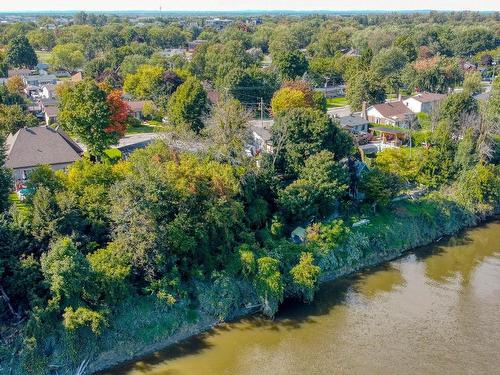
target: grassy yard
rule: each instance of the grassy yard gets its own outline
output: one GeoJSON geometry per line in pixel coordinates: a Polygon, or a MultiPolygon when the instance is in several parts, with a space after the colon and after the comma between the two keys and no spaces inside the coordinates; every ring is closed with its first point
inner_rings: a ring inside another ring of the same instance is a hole
{"type": "Polygon", "coordinates": [[[341,107],[349,105],[345,97],[339,97],[335,98],[327,98],[327,107],[341,107]]]}
{"type": "Polygon", "coordinates": [[[136,126],[128,127],[126,133],[127,134],[131,134],[150,133],[155,132],[155,126],[152,126],[148,124],[144,124],[140,126],[136,126]]]}
{"type": "Polygon", "coordinates": [[[43,62],[47,63],[50,57],[50,52],[48,51],[36,51],[36,54],[38,58],[39,62],[43,62]]]}

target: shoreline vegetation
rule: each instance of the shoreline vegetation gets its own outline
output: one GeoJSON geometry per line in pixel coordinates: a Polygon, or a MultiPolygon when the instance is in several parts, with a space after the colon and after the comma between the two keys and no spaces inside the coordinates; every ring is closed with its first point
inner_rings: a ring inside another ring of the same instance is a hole
{"type": "MultiPolygon", "coordinates": [[[[434,231],[430,227],[423,229],[422,233],[430,231],[434,237],[421,238],[421,242],[406,244],[399,248],[393,249],[389,249],[380,253],[376,253],[369,257],[359,259],[358,263],[344,266],[338,269],[327,272],[320,275],[319,287],[326,283],[348,276],[369,268],[379,266],[403,256],[407,252],[439,242],[462,231],[476,227],[498,219],[500,211],[499,209],[495,214],[481,218],[475,218],[470,221],[463,222],[455,227],[442,228],[443,231],[434,231]]],[[[152,344],[142,347],[130,357],[116,358],[111,359],[106,358],[101,362],[90,363],[88,368],[92,373],[101,374],[106,374],[106,371],[135,362],[145,357],[152,355],[156,352],[165,350],[185,340],[214,328],[221,324],[260,313],[257,305],[249,308],[242,307],[231,313],[228,319],[222,321],[208,317],[201,318],[198,322],[181,326],[178,330],[171,335],[152,344]]]]}
{"type": "MultiPolygon", "coordinates": [[[[487,216],[477,216],[440,193],[434,193],[429,196],[410,201],[395,202],[390,209],[371,216],[371,223],[351,232],[340,245],[326,252],[317,260],[321,271],[318,280],[318,285],[355,273],[363,269],[380,265],[401,256],[406,252],[438,241],[445,237],[454,235],[461,231],[484,223],[495,218],[499,210],[487,216]]],[[[112,348],[108,347],[89,353],[80,360],[89,362],[85,370],[91,373],[100,373],[134,361],[208,330],[226,321],[230,321],[260,312],[259,301],[252,295],[242,296],[236,308],[225,312],[226,317],[222,319],[209,314],[184,307],[166,312],[169,318],[155,324],[154,320],[158,317],[158,311],[140,309],[125,302],[123,311],[137,310],[128,316],[130,325],[138,317],[145,323],[143,327],[156,332],[157,336],[142,342],[132,338],[142,337],[135,332],[126,333],[122,330],[110,330],[100,342],[109,344],[112,337],[114,343],[112,348]],[[157,333],[164,330],[163,336],[157,333]]],[[[233,280],[243,290],[251,289],[241,280],[233,280]]],[[[285,290],[285,298],[297,298],[293,290],[285,290]]]]}

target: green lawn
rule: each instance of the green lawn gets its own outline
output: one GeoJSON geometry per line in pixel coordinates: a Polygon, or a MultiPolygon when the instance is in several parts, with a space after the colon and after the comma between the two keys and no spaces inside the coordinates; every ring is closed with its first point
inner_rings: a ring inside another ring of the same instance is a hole
{"type": "Polygon", "coordinates": [[[49,61],[50,55],[51,53],[48,51],[36,51],[36,54],[38,58],[39,62],[43,62],[46,63],[49,61]]]}
{"type": "Polygon", "coordinates": [[[151,133],[155,131],[155,126],[147,125],[148,124],[144,124],[140,126],[136,126],[128,127],[126,133],[127,134],[134,134],[147,133],[151,133]]]}
{"type": "Polygon", "coordinates": [[[349,105],[345,97],[338,97],[336,98],[327,98],[327,106],[330,107],[341,107],[349,105]]]}

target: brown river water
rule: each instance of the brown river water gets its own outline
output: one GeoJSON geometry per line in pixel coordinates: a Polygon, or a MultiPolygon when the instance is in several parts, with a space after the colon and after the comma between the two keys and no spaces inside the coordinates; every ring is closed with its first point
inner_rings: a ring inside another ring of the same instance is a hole
{"type": "Polygon", "coordinates": [[[500,374],[500,221],[495,221],[433,245],[410,252],[403,257],[378,267],[323,285],[310,305],[289,301],[282,306],[277,317],[273,320],[255,316],[228,323],[175,345],[153,355],[106,372],[109,375],[233,375],[385,374],[500,374]]]}

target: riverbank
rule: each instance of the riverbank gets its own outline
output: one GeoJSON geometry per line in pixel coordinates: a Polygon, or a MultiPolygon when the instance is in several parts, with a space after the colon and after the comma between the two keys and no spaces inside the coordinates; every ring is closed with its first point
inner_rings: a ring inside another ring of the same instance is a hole
{"type": "MultiPolygon", "coordinates": [[[[209,312],[201,307],[194,310],[188,302],[175,304],[172,308],[153,296],[135,296],[124,303],[114,313],[113,325],[98,337],[92,335],[73,337],[61,333],[60,337],[49,342],[51,354],[43,359],[49,368],[74,370],[83,362],[87,363],[85,374],[99,372],[142,357],[174,344],[189,337],[210,329],[223,320],[229,320],[255,313],[259,302],[252,285],[248,281],[232,279],[230,283],[236,285],[239,291],[238,303],[224,313],[225,319],[221,319],[220,311],[209,312]]],[[[477,225],[486,216],[479,216],[446,197],[442,195],[434,195],[413,201],[402,201],[393,204],[389,210],[381,211],[369,217],[370,224],[353,229],[347,238],[333,249],[316,255],[316,263],[322,268],[318,282],[322,283],[354,273],[364,268],[378,265],[401,256],[405,251],[426,245],[442,237],[454,234],[465,228],[477,225]]],[[[289,287],[285,292],[285,297],[293,297],[293,292],[289,287]]],[[[23,373],[18,364],[12,373],[23,373]]],[[[228,309],[221,302],[220,309],[228,309]]],[[[349,225],[358,218],[353,217],[349,225]]]]}
{"type": "Polygon", "coordinates": [[[105,375],[149,375],[168,374],[185,375],[256,374],[263,375],[379,373],[439,374],[448,373],[496,373],[500,362],[495,354],[500,350],[500,332],[490,328],[500,326],[500,316],[496,313],[500,307],[500,220],[493,220],[428,245],[405,253],[399,258],[323,284],[310,304],[303,304],[296,300],[285,302],[273,320],[257,315],[242,318],[221,325],[139,360],[108,370],[105,375]]]}
{"type": "MultiPolygon", "coordinates": [[[[371,223],[352,232],[343,245],[325,254],[318,262],[321,268],[320,283],[328,282],[400,257],[407,251],[429,244],[444,237],[455,234],[462,230],[476,225],[482,222],[487,218],[477,216],[451,200],[448,200],[441,196],[423,198],[415,201],[400,202],[392,206],[392,212],[381,212],[371,218],[371,223]]],[[[96,372],[111,368],[121,363],[127,363],[158,351],[187,338],[210,329],[219,324],[220,320],[202,314],[196,323],[182,326],[177,332],[148,346],[140,348],[127,358],[116,354],[111,357],[100,357],[89,366],[89,370],[96,372]]],[[[255,309],[241,308],[230,313],[230,318],[235,319],[256,312],[255,309]]]]}

